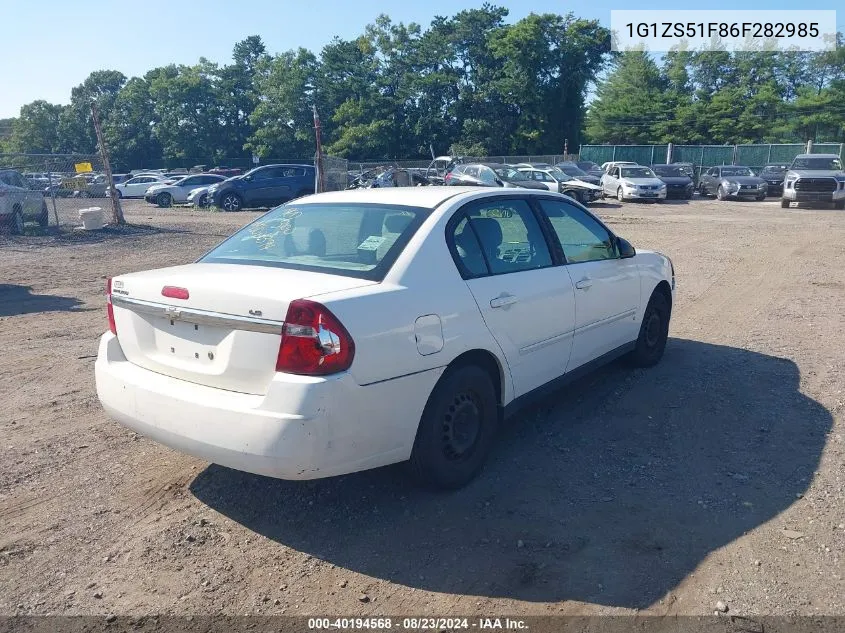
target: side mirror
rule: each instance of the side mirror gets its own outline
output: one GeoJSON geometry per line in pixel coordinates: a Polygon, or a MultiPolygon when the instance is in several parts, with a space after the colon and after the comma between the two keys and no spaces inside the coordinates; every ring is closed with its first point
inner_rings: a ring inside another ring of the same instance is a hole
{"type": "Polygon", "coordinates": [[[633,245],[629,242],[621,237],[617,237],[617,247],[619,251],[621,259],[632,258],[636,255],[636,251],[633,245]]]}

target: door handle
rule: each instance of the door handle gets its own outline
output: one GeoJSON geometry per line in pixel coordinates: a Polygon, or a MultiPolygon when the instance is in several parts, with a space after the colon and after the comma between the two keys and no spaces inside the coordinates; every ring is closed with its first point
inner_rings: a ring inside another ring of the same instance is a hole
{"type": "Polygon", "coordinates": [[[515,303],[519,300],[515,295],[509,294],[502,294],[500,296],[490,300],[490,308],[501,308],[515,303]]]}
{"type": "Polygon", "coordinates": [[[589,278],[583,278],[575,283],[575,287],[581,290],[585,290],[589,289],[592,285],[592,280],[589,278]]]}

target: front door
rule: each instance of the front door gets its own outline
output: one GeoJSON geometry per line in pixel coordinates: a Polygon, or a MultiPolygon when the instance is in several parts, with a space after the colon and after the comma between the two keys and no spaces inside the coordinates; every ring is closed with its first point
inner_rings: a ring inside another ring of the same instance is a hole
{"type": "Polygon", "coordinates": [[[567,268],[574,287],[576,316],[573,347],[567,371],[574,369],[636,339],[638,332],[637,316],[640,299],[639,272],[634,259],[621,259],[613,237],[605,227],[588,213],[573,204],[562,200],[540,199],[539,205],[547,216],[559,240],[567,261],[567,268]]]}
{"type": "Polygon", "coordinates": [[[565,266],[555,266],[549,248],[536,215],[524,198],[496,198],[470,203],[460,211],[463,216],[455,226],[451,236],[465,277],[470,276],[467,282],[487,326],[502,350],[509,367],[517,397],[563,374],[569,359],[575,322],[575,298],[571,282],[565,266]]]}

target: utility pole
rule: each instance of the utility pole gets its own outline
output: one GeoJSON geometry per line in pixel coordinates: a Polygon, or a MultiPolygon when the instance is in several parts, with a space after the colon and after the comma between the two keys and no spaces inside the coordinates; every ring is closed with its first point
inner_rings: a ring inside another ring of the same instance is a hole
{"type": "Polygon", "coordinates": [[[96,101],[92,101],[91,108],[93,121],[107,179],[112,203],[112,223],[119,225],[125,224],[125,220],[123,214],[120,199],[114,184],[108,153],[104,140],[96,101]]]}
{"type": "Polygon", "coordinates": [[[325,191],[325,178],[324,161],[321,140],[321,125],[319,115],[315,104],[312,106],[313,112],[316,142],[316,155],[315,166],[316,170],[315,193],[321,193],[325,191]]]}

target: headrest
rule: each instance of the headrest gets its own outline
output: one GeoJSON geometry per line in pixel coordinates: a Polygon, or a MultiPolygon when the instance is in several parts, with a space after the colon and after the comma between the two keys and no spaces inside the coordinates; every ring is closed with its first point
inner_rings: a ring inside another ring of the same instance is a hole
{"type": "Polygon", "coordinates": [[[413,217],[409,215],[393,215],[385,217],[384,226],[385,230],[390,233],[402,233],[412,221],[413,217]]]}

